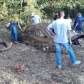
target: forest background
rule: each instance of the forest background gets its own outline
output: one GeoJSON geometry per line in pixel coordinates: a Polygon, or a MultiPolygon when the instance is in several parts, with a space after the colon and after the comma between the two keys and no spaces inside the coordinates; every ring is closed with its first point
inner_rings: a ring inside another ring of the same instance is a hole
{"type": "Polygon", "coordinates": [[[84,14],[84,0],[0,0],[0,18],[1,22],[3,20],[7,21],[14,20],[18,21],[23,24],[30,24],[30,19],[32,12],[33,12],[41,16],[43,20],[44,19],[52,19],[52,17],[53,13],[58,11],[60,10],[64,10],[67,16],[69,13],[71,17],[74,18],[76,16],[77,12],[82,12],[83,16],[84,14]]]}

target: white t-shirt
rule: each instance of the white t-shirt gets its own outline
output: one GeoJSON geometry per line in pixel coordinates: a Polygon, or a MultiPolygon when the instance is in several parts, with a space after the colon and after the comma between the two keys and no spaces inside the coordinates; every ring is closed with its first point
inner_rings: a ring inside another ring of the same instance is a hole
{"type": "Polygon", "coordinates": [[[68,43],[68,30],[71,30],[70,24],[68,23],[66,19],[58,19],[54,21],[48,26],[48,28],[46,29],[50,30],[48,29],[53,28],[56,35],[54,37],[54,42],[59,43],[68,43]]]}
{"type": "Polygon", "coordinates": [[[32,25],[35,25],[41,22],[41,18],[37,15],[33,15],[35,16],[32,16],[31,21],[32,21],[32,25]]]}

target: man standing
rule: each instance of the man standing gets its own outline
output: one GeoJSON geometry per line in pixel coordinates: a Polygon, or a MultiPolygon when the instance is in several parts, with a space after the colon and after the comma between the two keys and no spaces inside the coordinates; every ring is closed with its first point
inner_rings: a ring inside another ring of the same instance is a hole
{"type": "Polygon", "coordinates": [[[11,40],[13,43],[22,42],[21,32],[22,30],[19,24],[17,24],[19,23],[15,21],[11,21],[11,22],[7,24],[7,27],[10,31],[10,36],[11,40]]]}
{"type": "Polygon", "coordinates": [[[63,65],[62,62],[62,57],[61,50],[62,48],[60,47],[64,47],[65,48],[72,63],[72,64],[76,65],[82,63],[78,60],[77,60],[76,56],[72,48],[69,43],[69,39],[68,36],[70,32],[69,32],[71,29],[69,25],[68,27],[68,23],[66,19],[64,19],[65,13],[64,15],[64,11],[61,11],[59,14],[60,18],[59,18],[52,23],[50,27],[49,25],[50,28],[47,29],[53,28],[55,33],[54,34],[54,41],[56,50],[55,57],[55,61],[58,68],[61,69],[63,65]]]}
{"type": "Polygon", "coordinates": [[[31,18],[32,25],[37,25],[35,24],[41,23],[41,19],[39,15],[34,15],[36,14],[32,13],[31,18]]]}
{"type": "Polygon", "coordinates": [[[76,32],[81,33],[83,29],[82,24],[83,26],[84,18],[81,13],[78,13],[75,19],[74,25],[75,31],[78,31],[76,32]]]}

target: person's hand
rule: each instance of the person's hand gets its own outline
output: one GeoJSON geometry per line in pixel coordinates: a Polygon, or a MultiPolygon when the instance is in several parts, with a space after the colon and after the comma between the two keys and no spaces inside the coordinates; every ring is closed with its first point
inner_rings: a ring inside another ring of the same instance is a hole
{"type": "Polygon", "coordinates": [[[69,44],[72,44],[72,42],[73,41],[69,40],[69,44]]]}

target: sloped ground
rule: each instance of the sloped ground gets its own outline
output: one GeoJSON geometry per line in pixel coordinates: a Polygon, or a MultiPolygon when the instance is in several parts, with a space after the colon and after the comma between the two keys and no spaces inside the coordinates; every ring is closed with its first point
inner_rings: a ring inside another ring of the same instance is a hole
{"type": "Polygon", "coordinates": [[[73,66],[69,64],[69,60],[67,58],[64,62],[64,70],[57,70],[59,69],[55,68],[54,59],[54,54],[52,53],[46,53],[39,51],[41,50],[36,50],[36,49],[28,45],[27,47],[25,44],[17,44],[15,45],[9,50],[4,52],[0,52],[0,84],[83,84],[84,82],[84,64],[83,62],[84,58],[83,54],[84,55],[83,47],[79,48],[81,47],[75,47],[77,55],[78,54],[79,54],[78,57],[82,62],[82,64],[77,66],[73,66]],[[23,72],[19,72],[19,73],[15,71],[15,67],[17,64],[21,64],[24,65],[24,70],[23,72]]]}
{"type": "MultiPolygon", "coordinates": [[[[64,70],[59,70],[57,68],[55,68],[55,63],[54,63],[54,53],[44,53],[44,52],[42,52],[42,51],[38,50],[28,45],[27,47],[25,44],[17,44],[15,45],[9,50],[4,52],[0,52],[0,84],[84,84],[84,80],[83,80],[84,79],[84,64],[83,61],[84,61],[84,56],[83,56],[84,55],[84,47],[83,46],[84,46],[84,42],[82,41],[83,43],[82,43],[83,44],[82,47],[79,47],[79,46],[73,46],[75,50],[79,60],[80,59],[82,61],[82,64],[77,66],[73,66],[69,63],[69,60],[67,58],[66,59],[64,58],[63,64],[64,63],[64,70]],[[18,72],[16,72],[15,67],[17,64],[21,64],[25,66],[23,68],[25,70],[23,72],[20,72],[18,73],[18,72]]],[[[0,38],[5,37],[5,38],[8,38],[8,34],[7,33],[8,31],[6,30],[5,32],[3,28],[4,28],[3,25],[2,26],[0,25],[0,28],[1,30],[0,31],[2,31],[2,32],[0,32],[0,38]],[[2,33],[7,32],[5,34],[2,34],[2,33]],[[7,34],[6,36],[5,34],[7,34]],[[2,35],[5,35],[5,36],[2,35]]],[[[5,39],[8,40],[8,39],[5,39]]]]}

